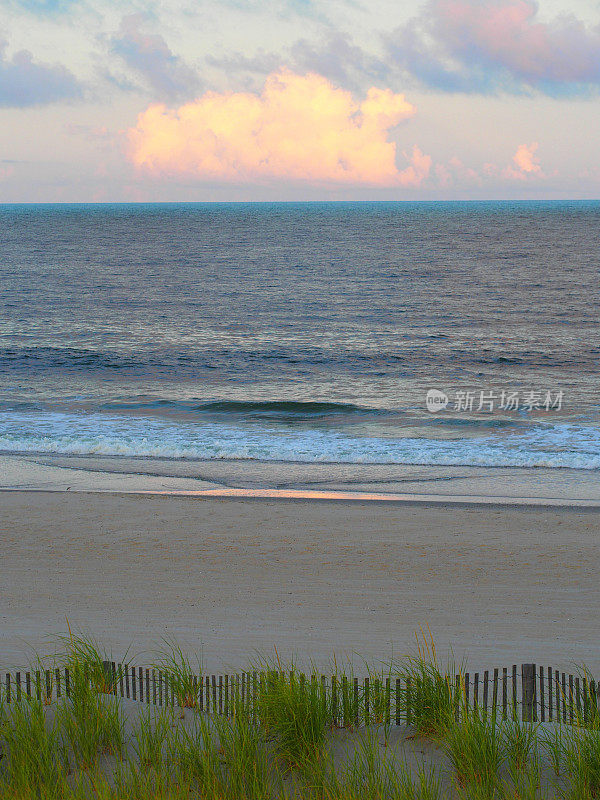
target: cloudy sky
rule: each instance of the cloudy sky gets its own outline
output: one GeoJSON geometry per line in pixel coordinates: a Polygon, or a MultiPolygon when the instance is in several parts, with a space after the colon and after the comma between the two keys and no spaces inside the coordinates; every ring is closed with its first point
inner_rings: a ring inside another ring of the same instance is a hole
{"type": "Polygon", "coordinates": [[[0,0],[0,201],[141,201],[214,200],[600,198],[600,0],[291,0],[162,0],[0,0]]]}

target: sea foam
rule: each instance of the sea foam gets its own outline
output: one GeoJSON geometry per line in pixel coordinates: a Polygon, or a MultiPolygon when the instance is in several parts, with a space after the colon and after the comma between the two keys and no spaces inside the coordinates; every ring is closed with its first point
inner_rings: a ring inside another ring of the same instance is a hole
{"type": "Polygon", "coordinates": [[[0,451],[16,453],[40,453],[193,459],[250,459],[275,462],[432,465],[443,466],[534,467],[583,469],[600,469],[600,428],[594,424],[549,423],[520,426],[513,431],[460,439],[444,439],[409,436],[383,437],[353,435],[341,429],[293,429],[223,424],[216,422],[177,422],[145,417],[132,417],[104,414],[72,414],[52,412],[2,412],[0,416],[0,451]]]}

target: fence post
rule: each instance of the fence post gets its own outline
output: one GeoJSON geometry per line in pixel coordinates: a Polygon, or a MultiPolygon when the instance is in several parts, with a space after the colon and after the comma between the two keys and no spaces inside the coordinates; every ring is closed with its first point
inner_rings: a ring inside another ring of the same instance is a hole
{"type": "Polygon", "coordinates": [[[536,664],[522,664],[522,717],[523,721],[533,722],[536,716],[535,712],[536,696],[536,664]]]}

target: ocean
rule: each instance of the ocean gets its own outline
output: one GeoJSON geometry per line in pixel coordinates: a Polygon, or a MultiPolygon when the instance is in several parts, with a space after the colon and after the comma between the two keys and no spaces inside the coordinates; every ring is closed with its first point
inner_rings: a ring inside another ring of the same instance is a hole
{"type": "Polygon", "coordinates": [[[600,202],[496,203],[379,203],[72,205],[0,205],[0,452],[104,459],[104,468],[119,471],[122,459],[160,460],[162,470],[217,462],[235,464],[237,485],[244,484],[244,465],[270,464],[269,481],[276,486],[279,466],[304,464],[304,481],[317,466],[394,466],[464,467],[590,471],[600,470],[600,327],[598,309],[600,281],[600,202]]]}

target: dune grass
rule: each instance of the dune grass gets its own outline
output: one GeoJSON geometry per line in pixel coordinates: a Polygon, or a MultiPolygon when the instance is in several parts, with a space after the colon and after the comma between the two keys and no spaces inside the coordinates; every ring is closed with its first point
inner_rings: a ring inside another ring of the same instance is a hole
{"type": "Polygon", "coordinates": [[[66,758],[57,721],[48,722],[43,704],[36,699],[28,699],[23,702],[11,704],[10,709],[3,709],[1,724],[2,752],[5,761],[3,777],[7,777],[1,790],[3,794],[19,796],[31,791],[49,798],[55,797],[62,783],[66,758]]]}
{"type": "Polygon", "coordinates": [[[276,752],[288,765],[297,767],[312,762],[322,753],[328,726],[333,724],[333,715],[330,698],[312,674],[308,679],[292,664],[283,669],[280,661],[274,664],[262,662],[261,667],[258,695],[256,703],[257,719],[266,736],[272,738],[276,752]]]}
{"type": "Polygon", "coordinates": [[[75,766],[81,769],[86,769],[94,765],[100,755],[106,753],[117,755],[122,753],[124,742],[123,721],[118,698],[98,692],[94,679],[88,678],[85,664],[72,664],[70,694],[56,710],[56,719],[62,733],[62,738],[75,766]]]}
{"type": "Polygon", "coordinates": [[[158,659],[155,663],[155,668],[162,673],[165,682],[173,693],[179,706],[183,708],[197,708],[199,704],[197,677],[203,674],[201,659],[194,666],[176,641],[171,639],[164,639],[158,654],[158,659]]]}
{"type": "Polygon", "coordinates": [[[461,683],[462,671],[458,669],[452,661],[443,666],[438,658],[434,641],[430,633],[421,631],[421,636],[417,638],[416,654],[407,656],[394,666],[393,672],[400,678],[401,692],[399,698],[402,716],[405,723],[413,727],[419,735],[430,738],[439,738],[448,727],[454,717],[464,689],[461,683]],[[457,674],[459,678],[458,686],[456,680],[457,674]]]}
{"type": "Polygon", "coordinates": [[[477,800],[493,800],[497,791],[499,779],[499,769],[503,759],[502,736],[494,715],[489,716],[480,709],[472,709],[463,704],[458,719],[451,719],[441,731],[442,747],[454,769],[457,783],[461,791],[466,796],[474,795],[477,800]]]}
{"type": "Polygon", "coordinates": [[[326,686],[314,670],[304,674],[295,664],[283,664],[277,659],[254,664],[258,691],[254,703],[231,702],[229,717],[201,712],[192,667],[179,647],[161,653],[160,669],[172,679],[177,706],[158,707],[128,703],[114,695],[114,676],[103,664],[111,659],[90,638],[68,635],[60,665],[69,667],[70,695],[51,701],[23,696],[8,703],[0,693],[0,800],[191,800],[425,800],[600,800],[600,728],[597,715],[588,710],[575,718],[573,725],[525,723],[516,712],[504,719],[468,704],[461,670],[440,664],[430,642],[411,656],[375,671],[367,668],[369,683],[355,683],[352,673],[337,669],[334,681],[326,686]],[[397,684],[403,688],[391,705],[388,701],[397,684]],[[400,728],[390,718],[390,707],[400,718],[400,728]]]}
{"type": "Polygon", "coordinates": [[[528,763],[537,759],[538,726],[532,723],[522,721],[516,710],[512,709],[504,723],[502,727],[502,743],[506,757],[511,768],[517,772],[524,770],[528,763]]]}

